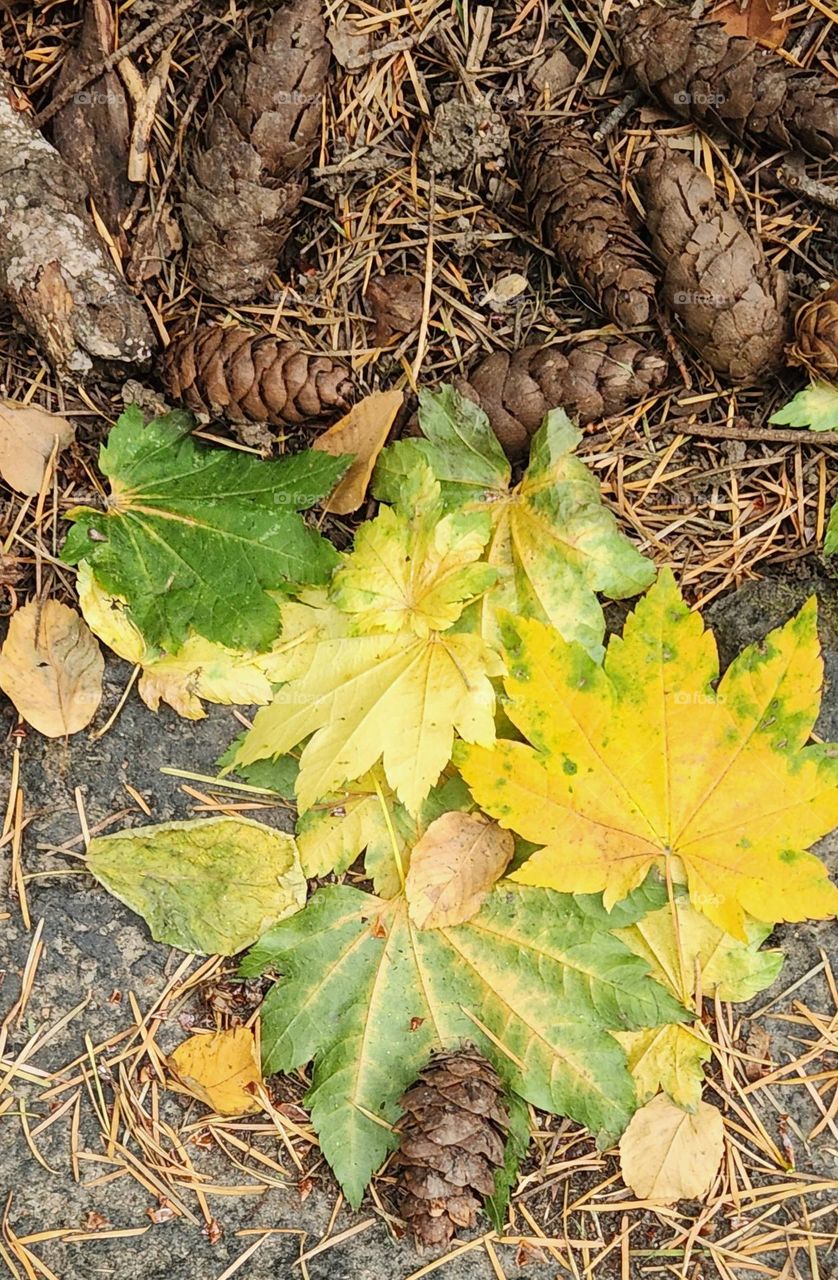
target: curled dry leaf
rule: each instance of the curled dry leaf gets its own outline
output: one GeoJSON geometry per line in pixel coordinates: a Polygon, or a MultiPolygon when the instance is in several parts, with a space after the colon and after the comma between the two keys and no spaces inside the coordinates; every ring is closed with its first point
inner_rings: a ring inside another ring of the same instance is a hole
{"type": "Polygon", "coordinates": [[[437,928],[461,924],[475,915],[512,858],[514,850],[514,837],[481,814],[454,811],[445,814],[432,823],[413,849],[405,887],[410,918],[421,929],[437,928]]]}
{"type": "Polygon", "coordinates": [[[783,46],[789,27],[788,14],[778,15],[781,0],[748,0],[743,4],[735,0],[723,0],[707,14],[707,18],[720,22],[728,35],[747,37],[766,47],[776,48],[783,46]]]}
{"type": "Polygon", "coordinates": [[[723,1155],[724,1133],[722,1117],[717,1108],[701,1101],[694,1115],[681,1110],[664,1094],[659,1094],[634,1114],[620,1142],[620,1162],[623,1179],[639,1198],[661,1204],[671,1204],[680,1199],[701,1198],[709,1190],[723,1155]]]}
{"type": "Polygon", "coordinates": [[[388,342],[396,335],[409,333],[419,325],[423,312],[424,285],[417,277],[401,274],[375,276],[368,283],[365,295],[376,325],[372,338],[375,345],[380,346],[388,342]]]}
{"type": "Polygon", "coordinates": [[[56,447],[59,452],[72,443],[75,437],[75,427],[65,418],[33,405],[22,405],[10,400],[1,400],[0,405],[0,476],[15,490],[28,496],[36,496],[43,486],[49,461],[56,447]]]}
{"type": "Polygon", "coordinates": [[[374,392],[353,406],[346,415],[312,442],[312,448],[336,456],[353,455],[353,460],[348,470],[327,499],[321,503],[324,510],[336,514],[348,514],[357,510],[364,500],[374,467],[403,402],[403,392],[395,390],[384,392],[374,392]]]}
{"type": "Polygon", "coordinates": [[[253,1088],[263,1082],[253,1032],[245,1026],[209,1035],[197,1034],[178,1045],[166,1063],[189,1092],[221,1116],[242,1115],[262,1110],[253,1088]]]}
{"type": "Polygon", "coordinates": [[[54,600],[33,600],[13,615],[0,657],[0,685],[27,723],[47,737],[56,738],[78,732],[90,722],[101,701],[104,661],[97,642],[81,617],[75,610],[54,600]]]}

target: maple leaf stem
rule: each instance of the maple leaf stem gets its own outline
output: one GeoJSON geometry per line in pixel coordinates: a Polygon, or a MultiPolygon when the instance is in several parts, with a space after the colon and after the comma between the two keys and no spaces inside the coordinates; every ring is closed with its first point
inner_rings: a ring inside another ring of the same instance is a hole
{"type": "Polygon", "coordinates": [[[375,789],[381,807],[391,844],[394,858],[398,873],[402,892],[405,887],[405,873],[391,814],[387,806],[378,778],[373,778],[375,789]]]}
{"type": "Polygon", "coordinates": [[[676,905],[671,863],[671,855],[667,853],[665,857],[665,877],[668,900],[673,922],[673,929],[677,948],[680,991],[680,998],[687,1008],[697,1008],[692,995],[693,987],[692,978],[688,981],[685,969],[684,949],[682,943],[679,917],[676,905]]]}

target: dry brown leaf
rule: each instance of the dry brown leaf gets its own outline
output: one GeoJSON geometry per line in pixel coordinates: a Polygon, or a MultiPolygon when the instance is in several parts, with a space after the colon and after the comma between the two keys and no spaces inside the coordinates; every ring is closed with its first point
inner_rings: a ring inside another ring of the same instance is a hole
{"type": "Polygon", "coordinates": [[[36,406],[25,406],[10,400],[0,400],[0,475],[12,488],[28,496],[35,496],[41,491],[50,457],[57,437],[59,453],[75,439],[75,427],[66,419],[36,406]]]}
{"type": "Polygon", "coordinates": [[[623,1180],[639,1198],[661,1204],[671,1204],[680,1199],[701,1198],[709,1190],[722,1158],[724,1131],[722,1117],[717,1108],[701,1101],[695,1114],[688,1113],[672,1102],[666,1094],[660,1093],[634,1114],[620,1142],[620,1161],[623,1180]]]}
{"type": "Polygon", "coordinates": [[[457,925],[469,920],[479,909],[492,887],[505,870],[514,852],[514,839],[511,832],[504,830],[481,814],[454,811],[445,814],[431,823],[413,849],[405,887],[410,918],[420,928],[426,929],[457,925]]]}
{"type": "Polygon", "coordinates": [[[262,1076],[254,1036],[249,1028],[242,1027],[212,1034],[196,1034],[180,1044],[168,1059],[168,1067],[190,1093],[220,1115],[241,1115],[261,1110],[262,1106],[255,1093],[255,1086],[262,1084],[262,1076]]]}
{"type": "Polygon", "coordinates": [[[774,17],[782,8],[783,0],[748,0],[742,5],[736,0],[725,0],[717,6],[706,16],[718,20],[730,35],[748,37],[768,47],[776,48],[783,45],[788,31],[788,20],[774,21],[774,17]]]}
{"type": "Polygon", "coordinates": [[[101,700],[104,662],[98,643],[77,611],[54,600],[34,600],[13,614],[0,656],[0,686],[11,700],[19,713],[33,728],[48,737],[55,738],[78,732],[90,722],[101,700]]]}
{"type": "Polygon", "coordinates": [[[386,344],[395,336],[409,333],[418,327],[422,319],[424,304],[424,286],[421,280],[410,275],[393,273],[388,275],[380,275],[370,279],[365,290],[365,297],[376,324],[372,339],[376,347],[386,344]]]}
{"type": "Polygon", "coordinates": [[[374,392],[354,405],[345,416],[313,441],[312,448],[334,455],[354,454],[354,462],[331,494],[321,505],[325,511],[342,515],[356,511],[364,500],[375,463],[385,443],[397,414],[403,403],[403,393],[395,390],[384,392],[374,392]]]}

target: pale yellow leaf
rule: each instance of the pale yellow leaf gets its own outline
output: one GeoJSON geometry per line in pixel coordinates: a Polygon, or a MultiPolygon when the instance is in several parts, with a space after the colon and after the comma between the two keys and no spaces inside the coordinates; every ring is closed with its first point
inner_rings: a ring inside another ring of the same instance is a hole
{"type": "Polygon", "coordinates": [[[0,400],[0,475],[15,490],[29,496],[35,496],[40,492],[44,482],[48,463],[57,443],[58,453],[75,439],[75,428],[67,419],[33,405],[25,406],[9,400],[0,400]]]}
{"type": "Polygon", "coordinates": [[[346,514],[356,511],[364,500],[376,461],[385,443],[404,398],[402,391],[393,390],[385,392],[374,392],[355,404],[345,416],[312,442],[312,448],[336,456],[354,454],[352,464],[330,495],[320,504],[325,511],[337,514],[346,514]]]}
{"type": "Polygon", "coordinates": [[[53,600],[34,600],[13,614],[0,657],[0,686],[12,701],[20,715],[34,728],[47,737],[62,737],[79,731],[90,722],[101,701],[104,661],[96,640],[76,610],[53,600]]]}
{"type": "Polygon", "coordinates": [[[436,928],[461,924],[476,914],[494,884],[504,872],[514,852],[514,839],[511,832],[504,830],[481,814],[451,811],[433,821],[413,849],[405,887],[410,918],[420,928],[436,928]]]}
{"type": "Polygon", "coordinates": [[[262,1110],[261,1104],[255,1094],[254,1087],[263,1083],[253,1032],[242,1027],[213,1034],[196,1034],[180,1044],[168,1059],[168,1067],[190,1093],[220,1115],[241,1115],[262,1110]]]}
{"type": "Polygon", "coordinates": [[[723,1121],[719,1109],[700,1101],[694,1114],[686,1112],[661,1093],[635,1113],[620,1141],[620,1161],[623,1180],[639,1198],[661,1204],[671,1204],[681,1199],[700,1199],[709,1191],[722,1158],[724,1141],[723,1121]]]}

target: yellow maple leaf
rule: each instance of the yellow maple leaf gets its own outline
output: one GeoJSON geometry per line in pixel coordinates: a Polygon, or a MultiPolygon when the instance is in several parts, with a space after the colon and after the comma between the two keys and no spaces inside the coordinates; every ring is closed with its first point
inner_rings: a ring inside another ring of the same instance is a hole
{"type": "Polygon", "coordinates": [[[494,740],[494,694],[489,677],[500,675],[504,667],[499,657],[476,635],[432,632],[426,639],[405,633],[313,638],[297,643],[292,656],[295,665],[309,659],[305,673],[283,685],[270,705],[260,710],[237,755],[236,765],[283,754],[311,735],[302,752],[296,790],[300,812],[370,770],[381,759],[387,781],[408,809],[414,813],[450,759],[455,729],[465,741],[488,744],[494,740]]]}
{"type": "Polygon", "coordinates": [[[709,1042],[696,1026],[672,1024],[665,1026],[634,1031],[612,1033],[625,1050],[629,1067],[635,1082],[638,1100],[642,1104],[663,1090],[679,1108],[694,1112],[700,1103],[704,1076],[704,1065],[710,1058],[712,1050],[709,1042]]]}
{"type": "MultiPolygon", "coordinates": [[[[684,896],[645,916],[626,928],[614,930],[615,935],[648,964],[650,973],[682,1003],[692,1008],[699,989],[703,997],[718,994],[723,1000],[745,1001],[774,982],[784,959],[780,950],[758,950],[771,927],[748,918],[745,922],[747,941],[736,940],[698,912],[684,896]]],[[[700,1100],[705,1066],[711,1055],[711,1044],[699,1020],[691,1027],[683,1024],[614,1033],[626,1052],[641,1103],[663,1089],[678,1105],[694,1112],[700,1100]]]]}
{"type": "Polygon", "coordinates": [[[261,1110],[262,1106],[255,1093],[255,1086],[262,1084],[262,1075],[253,1032],[247,1028],[242,1027],[212,1034],[197,1034],[180,1043],[168,1059],[168,1066],[189,1092],[220,1115],[243,1115],[261,1110]]]}
{"type": "Polygon", "coordinates": [[[259,711],[236,756],[233,767],[284,754],[305,740],[296,785],[299,813],[366,773],[381,760],[386,781],[409,811],[414,815],[451,757],[455,732],[467,742],[488,745],[494,741],[495,696],[490,680],[504,671],[501,656],[478,635],[453,628],[464,608],[494,580],[494,571],[478,561],[489,527],[483,515],[443,514],[439,486],[423,464],[406,484],[405,500],[359,529],[354,550],[336,573],[329,601],[282,606],[283,642],[276,647],[272,678],[285,682],[268,706],[259,711]]]}
{"type": "Polygon", "coordinates": [[[838,893],[821,861],[805,850],[838,823],[838,749],[806,745],[818,712],[823,669],[817,637],[815,601],[810,601],[790,622],[738,656],[715,689],[718,672],[717,646],[698,614],[690,612],[667,571],[627,619],[622,638],[612,638],[602,667],[543,623],[508,618],[505,627],[509,669],[506,714],[529,742],[499,741],[491,748],[461,746],[456,759],[476,800],[491,816],[541,847],[513,875],[519,881],[577,893],[602,892],[608,908],[638,886],[654,865],[687,886],[692,904],[720,928],[744,940],[746,912],[762,921],[822,918],[838,911],[838,893]]]}

